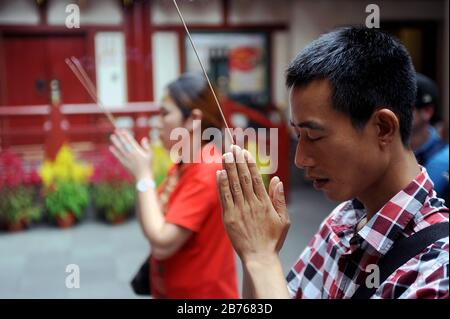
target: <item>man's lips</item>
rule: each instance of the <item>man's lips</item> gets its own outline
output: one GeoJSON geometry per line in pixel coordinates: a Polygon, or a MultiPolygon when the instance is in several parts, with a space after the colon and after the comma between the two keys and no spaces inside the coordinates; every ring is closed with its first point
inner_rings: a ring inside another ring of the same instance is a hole
{"type": "Polygon", "coordinates": [[[312,181],[313,181],[313,186],[318,190],[323,188],[330,180],[326,178],[317,177],[313,176],[307,176],[307,180],[308,179],[312,181]]]}
{"type": "Polygon", "coordinates": [[[330,179],[314,179],[313,182],[313,186],[318,190],[323,188],[328,184],[329,180],[330,179]]]}

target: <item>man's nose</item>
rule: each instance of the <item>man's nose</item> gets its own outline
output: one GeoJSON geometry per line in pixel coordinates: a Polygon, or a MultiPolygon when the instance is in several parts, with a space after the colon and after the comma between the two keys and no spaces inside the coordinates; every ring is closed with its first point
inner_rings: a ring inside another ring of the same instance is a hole
{"type": "Polygon", "coordinates": [[[304,146],[302,146],[300,142],[297,145],[295,157],[295,164],[298,168],[303,169],[309,168],[314,166],[314,161],[311,156],[309,156],[307,151],[304,146]]]}

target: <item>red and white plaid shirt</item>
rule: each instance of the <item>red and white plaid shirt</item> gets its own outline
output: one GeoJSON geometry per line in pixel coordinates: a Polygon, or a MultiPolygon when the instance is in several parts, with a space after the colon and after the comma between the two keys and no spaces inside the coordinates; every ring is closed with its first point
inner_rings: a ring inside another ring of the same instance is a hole
{"type": "MultiPolygon", "coordinates": [[[[407,237],[432,224],[448,221],[448,209],[444,205],[444,201],[437,198],[431,181],[423,166],[421,172],[407,187],[398,193],[376,213],[360,231],[355,234],[356,225],[366,216],[362,203],[356,200],[347,201],[337,206],[321,225],[318,231],[287,276],[288,290],[293,298],[321,298],[346,299],[351,298],[359,286],[365,283],[366,267],[371,264],[377,264],[378,259],[391,249],[396,239],[407,237]]],[[[378,288],[372,298],[382,299],[405,298],[449,298],[449,238],[447,237],[432,244],[398,269],[378,288]]]]}

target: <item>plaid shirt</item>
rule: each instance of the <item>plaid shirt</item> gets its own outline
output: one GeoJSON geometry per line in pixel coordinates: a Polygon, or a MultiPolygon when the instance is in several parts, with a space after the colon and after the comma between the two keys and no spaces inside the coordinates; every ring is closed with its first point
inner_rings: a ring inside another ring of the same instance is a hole
{"type": "MultiPolygon", "coordinates": [[[[359,201],[353,200],[342,203],[326,218],[311,241],[287,276],[288,290],[293,298],[326,298],[347,299],[352,297],[358,287],[365,282],[366,275],[371,273],[366,266],[374,264],[391,249],[396,239],[409,236],[432,224],[448,221],[448,209],[444,205],[444,201],[437,198],[431,181],[425,169],[421,166],[421,173],[404,189],[398,193],[377,212],[359,232],[355,234],[356,225],[366,216],[363,206],[359,201]]],[[[380,286],[372,297],[377,299],[408,298],[449,298],[449,238],[447,237],[434,243],[399,268],[384,282],[380,286]]]]}

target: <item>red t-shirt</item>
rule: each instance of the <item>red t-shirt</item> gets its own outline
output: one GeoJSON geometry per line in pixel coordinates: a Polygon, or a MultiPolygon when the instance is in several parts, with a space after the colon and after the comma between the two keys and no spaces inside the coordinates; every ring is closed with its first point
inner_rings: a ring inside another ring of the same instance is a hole
{"type": "MultiPolygon", "coordinates": [[[[196,163],[184,164],[180,178],[169,197],[165,216],[166,222],[186,228],[193,232],[192,236],[186,242],[173,256],[161,261],[151,258],[151,283],[152,295],[156,298],[238,298],[237,279],[234,252],[222,222],[221,207],[216,182],[216,171],[223,168],[221,163],[203,163],[196,163]]],[[[216,148],[214,153],[221,157],[216,148]]],[[[170,174],[176,167],[172,167],[170,174]]]]}

